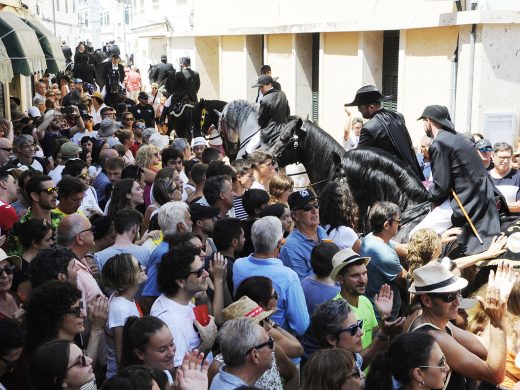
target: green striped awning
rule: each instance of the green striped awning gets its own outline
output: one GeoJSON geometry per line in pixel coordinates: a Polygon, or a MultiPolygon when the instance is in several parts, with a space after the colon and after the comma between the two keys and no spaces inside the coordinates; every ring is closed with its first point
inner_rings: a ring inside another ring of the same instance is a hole
{"type": "Polygon", "coordinates": [[[1,40],[0,43],[0,82],[5,83],[9,83],[12,79],[14,75],[10,59],[6,49],[1,40]]]}
{"type": "Polygon", "coordinates": [[[54,34],[49,30],[40,22],[36,20],[21,19],[35,31],[42,49],[44,53],[47,65],[47,72],[54,74],[65,70],[65,59],[58,41],[54,34]]]}
{"type": "Polygon", "coordinates": [[[15,74],[21,74],[27,76],[39,71],[45,71],[47,66],[45,55],[42,49],[35,31],[16,15],[10,12],[0,11],[0,39],[5,47],[8,55],[11,61],[12,69],[15,74]]]}

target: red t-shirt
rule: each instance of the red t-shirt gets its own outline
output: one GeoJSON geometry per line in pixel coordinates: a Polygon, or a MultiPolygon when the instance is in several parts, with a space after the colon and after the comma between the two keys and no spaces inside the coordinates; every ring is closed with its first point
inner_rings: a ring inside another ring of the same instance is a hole
{"type": "Polygon", "coordinates": [[[14,207],[11,206],[0,201],[0,227],[2,230],[1,235],[6,234],[3,232],[7,232],[11,230],[15,222],[19,221],[19,218],[14,207]]]}

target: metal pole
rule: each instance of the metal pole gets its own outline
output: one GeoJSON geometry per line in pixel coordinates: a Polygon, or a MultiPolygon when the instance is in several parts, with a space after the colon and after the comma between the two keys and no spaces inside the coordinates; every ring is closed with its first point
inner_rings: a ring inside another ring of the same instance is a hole
{"type": "Polygon", "coordinates": [[[56,23],[55,6],[55,0],[52,0],[53,17],[53,24],[54,34],[56,37],[56,23]]]}

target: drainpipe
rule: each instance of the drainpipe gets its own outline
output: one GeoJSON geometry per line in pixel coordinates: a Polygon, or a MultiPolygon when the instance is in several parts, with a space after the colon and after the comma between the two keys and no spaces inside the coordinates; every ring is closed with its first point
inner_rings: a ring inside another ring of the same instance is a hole
{"type": "Polygon", "coordinates": [[[458,54],[459,38],[458,36],[456,48],[452,57],[451,66],[451,71],[450,94],[450,98],[449,111],[451,115],[452,122],[455,123],[456,111],[456,90],[457,86],[458,66],[458,54]]]}
{"type": "Polygon", "coordinates": [[[470,37],[469,55],[468,78],[468,89],[467,108],[466,127],[463,131],[469,132],[471,131],[472,113],[473,92],[474,70],[475,45],[476,29],[476,24],[473,24],[472,27],[470,37]]]}

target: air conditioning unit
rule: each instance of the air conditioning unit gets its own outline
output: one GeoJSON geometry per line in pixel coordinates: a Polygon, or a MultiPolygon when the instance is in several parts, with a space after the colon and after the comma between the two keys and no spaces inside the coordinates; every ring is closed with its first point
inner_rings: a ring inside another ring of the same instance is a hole
{"type": "Polygon", "coordinates": [[[483,128],[484,136],[491,141],[492,145],[496,142],[506,142],[516,148],[516,140],[519,135],[518,132],[517,112],[502,112],[500,113],[484,113],[484,119],[483,128]]]}

